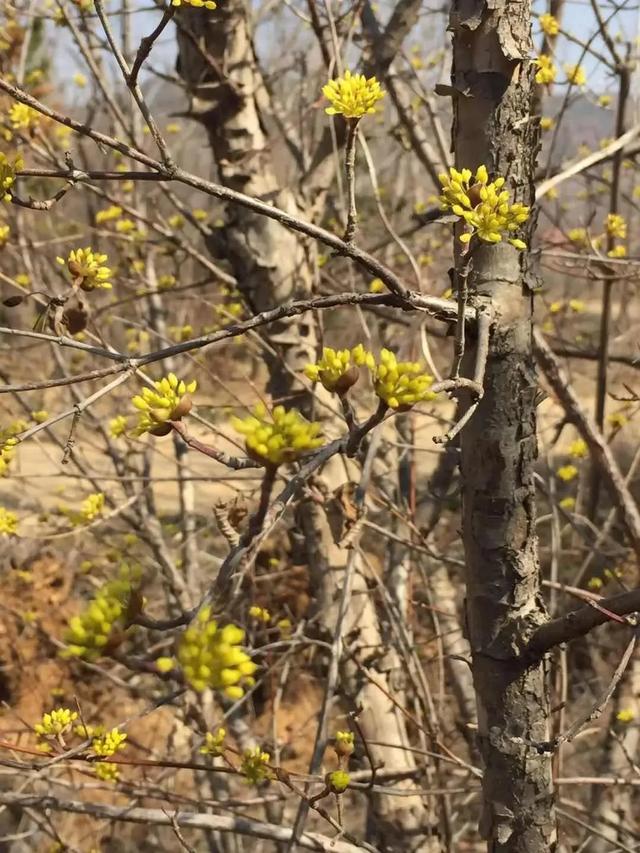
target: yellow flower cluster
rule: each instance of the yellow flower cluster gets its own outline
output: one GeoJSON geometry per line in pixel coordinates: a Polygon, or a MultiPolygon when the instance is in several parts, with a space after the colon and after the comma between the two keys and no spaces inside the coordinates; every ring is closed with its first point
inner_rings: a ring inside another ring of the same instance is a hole
{"type": "Polygon", "coordinates": [[[70,251],[67,261],[58,256],[56,260],[62,266],[66,266],[71,275],[73,286],[78,287],[85,291],[91,291],[95,289],[111,289],[112,285],[109,280],[112,274],[111,269],[103,265],[107,260],[107,254],[94,253],[90,246],[70,251]]]}
{"type": "Polygon", "coordinates": [[[95,493],[88,496],[81,504],[79,510],[71,510],[61,506],[60,511],[68,517],[72,524],[77,526],[89,523],[97,518],[103,512],[105,501],[105,495],[102,493],[95,493]]]}
{"type": "Polygon", "coordinates": [[[94,737],[92,741],[92,749],[95,755],[102,757],[110,757],[118,751],[125,748],[126,744],[127,734],[120,732],[118,728],[113,728],[108,732],[94,737]]]}
{"type": "Polygon", "coordinates": [[[258,785],[271,777],[271,772],[268,765],[270,760],[270,754],[264,751],[258,746],[244,751],[240,767],[240,771],[244,776],[247,782],[252,785],[258,785]]]}
{"type": "Polygon", "coordinates": [[[240,699],[244,694],[244,685],[254,685],[253,675],[258,667],[240,646],[245,636],[244,630],[233,624],[229,624],[221,629],[211,615],[211,608],[207,606],[201,609],[195,621],[183,634],[178,645],[177,657],[186,679],[193,689],[200,692],[208,687],[217,690],[222,690],[225,696],[231,699],[240,699]]]}
{"type": "Polygon", "coordinates": [[[353,118],[358,119],[367,114],[376,113],[376,103],[386,95],[375,77],[367,78],[361,74],[353,74],[348,69],[343,76],[329,81],[322,89],[323,94],[332,105],[324,110],[329,115],[342,115],[346,118],[353,118]]]}
{"type": "Polygon", "coordinates": [[[38,124],[40,114],[29,106],[21,103],[15,103],[9,111],[9,120],[11,125],[14,130],[27,129],[38,124]]]}
{"type": "Polygon", "coordinates": [[[327,347],[323,348],[322,358],[315,364],[308,364],[304,371],[307,378],[314,382],[320,382],[326,390],[340,394],[344,394],[357,382],[359,374],[357,367],[365,365],[371,369],[375,366],[372,354],[365,351],[363,345],[359,344],[351,350],[337,350],[327,347]]]}
{"type": "Polygon", "coordinates": [[[294,461],[304,454],[318,448],[324,442],[319,436],[320,424],[308,421],[295,409],[287,410],[282,406],[275,406],[270,415],[263,404],[257,404],[253,410],[253,414],[245,418],[233,417],[231,422],[235,430],[245,436],[245,444],[248,455],[266,465],[277,466],[281,464],[294,461]]]}
{"type": "Polygon", "coordinates": [[[7,474],[9,464],[13,457],[15,452],[15,447],[18,442],[16,438],[11,435],[7,435],[5,431],[0,431],[0,476],[4,476],[7,474]]]}
{"type": "Polygon", "coordinates": [[[111,762],[96,762],[93,766],[96,777],[102,781],[109,782],[116,782],[119,777],[119,773],[118,764],[111,762]]]}
{"type": "Polygon", "coordinates": [[[78,713],[66,708],[59,708],[43,714],[41,721],[34,725],[34,731],[41,738],[61,736],[70,730],[74,721],[78,718],[78,713]]]}
{"type": "Polygon", "coordinates": [[[92,661],[99,659],[105,652],[109,643],[119,639],[118,635],[124,634],[128,626],[127,621],[133,596],[136,594],[140,576],[140,569],[123,566],[117,579],[107,582],[97,590],[95,597],[81,614],[73,617],[69,621],[67,630],[64,635],[64,640],[69,646],[61,653],[65,657],[77,657],[92,661]]]}
{"type": "Polygon", "coordinates": [[[11,189],[14,184],[16,175],[24,166],[24,161],[20,155],[15,156],[12,163],[4,153],[0,152],[0,198],[8,203],[11,199],[11,189]]]}
{"type": "Polygon", "coordinates": [[[588,453],[588,447],[586,443],[583,439],[580,438],[575,440],[569,445],[568,450],[569,455],[575,458],[583,458],[587,457],[588,453]]]}
{"type": "Polygon", "coordinates": [[[606,220],[605,227],[606,230],[609,235],[616,238],[623,239],[627,237],[627,224],[624,216],[619,214],[609,213],[606,220]]]}
{"type": "Polygon", "coordinates": [[[616,715],[616,719],[620,722],[625,723],[629,723],[633,721],[635,717],[635,713],[631,708],[620,709],[616,715]]]}
{"type": "Polygon", "coordinates": [[[98,225],[106,223],[119,218],[122,213],[122,208],[116,205],[112,205],[97,212],[95,216],[95,224],[98,225]]]}
{"type": "Polygon", "coordinates": [[[627,253],[625,245],[618,244],[611,249],[607,252],[607,256],[611,258],[616,258],[618,259],[626,257],[627,253]]]}
{"type": "Polygon", "coordinates": [[[433,380],[432,376],[424,372],[423,364],[416,362],[398,362],[395,354],[386,349],[381,349],[380,359],[372,371],[375,394],[392,409],[405,410],[420,402],[434,399],[436,395],[430,390],[433,380]]]}
{"type": "Polygon", "coordinates": [[[205,736],[205,742],[200,748],[199,752],[202,754],[214,756],[219,756],[223,754],[226,735],[226,730],[223,728],[218,728],[216,733],[207,732],[205,736]]]}
{"type": "Polygon", "coordinates": [[[546,35],[553,36],[557,35],[559,32],[559,22],[552,14],[546,13],[539,16],[539,22],[542,30],[546,35]]]}
{"type": "Polygon", "coordinates": [[[10,511],[3,507],[0,507],[0,537],[17,534],[18,526],[18,517],[14,512],[10,511]]]}
{"type": "Polygon", "coordinates": [[[179,420],[191,410],[192,404],[190,396],[197,389],[197,384],[195,380],[186,383],[178,378],[174,373],[169,373],[166,377],[154,382],[155,390],[147,387],[142,389],[141,394],[133,397],[132,403],[139,412],[138,422],[132,434],[139,436],[147,432],[156,436],[166,435],[171,431],[170,422],[179,420]]]}
{"type": "Polygon", "coordinates": [[[5,225],[0,225],[0,247],[3,247],[7,243],[9,236],[11,230],[9,224],[5,225]]]}
{"type": "MultiPolygon", "coordinates": [[[[440,200],[442,210],[448,210],[465,221],[471,230],[461,235],[460,240],[467,244],[475,234],[484,242],[495,243],[500,242],[504,236],[518,229],[529,217],[529,208],[519,203],[510,204],[508,191],[504,190],[505,178],[499,177],[490,183],[486,166],[482,165],[476,170],[475,177],[469,169],[457,170],[451,166],[448,174],[443,174],[439,176],[443,191],[440,200]]],[[[508,238],[509,242],[516,248],[520,250],[526,249],[526,244],[520,239],[508,238]]]]}
{"type": "Polygon", "coordinates": [[[171,5],[177,7],[184,5],[191,6],[197,8],[201,8],[203,7],[209,10],[215,10],[217,6],[214,0],[171,0],[171,5]]]}
{"type": "Polygon", "coordinates": [[[257,605],[252,605],[249,609],[248,613],[249,617],[259,622],[262,622],[266,624],[271,620],[271,615],[268,610],[257,605]]]}
{"type": "Polygon", "coordinates": [[[579,472],[576,466],[571,464],[567,464],[569,465],[562,466],[556,471],[557,475],[562,481],[567,482],[571,481],[577,476],[579,472]]]}
{"type": "Polygon", "coordinates": [[[350,776],[347,771],[339,769],[329,773],[326,775],[325,780],[327,784],[335,794],[341,794],[346,790],[350,783],[350,776]]]}
{"type": "Polygon", "coordinates": [[[586,84],[587,80],[586,73],[581,65],[565,65],[564,68],[569,83],[576,86],[582,86],[586,84]]]}
{"type": "Polygon", "coordinates": [[[119,415],[109,421],[109,433],[114,438],[118,438],[126,434],[127,428],[127,419],[124,415],[119,415]]]}
{"type": "Polygon", "coordinates": [[[551,56],[542,53],[534,62],[538,69],[535,76],[536,82],[542,85],[547,85],[555,82],[557,74],[557,69],[551,56]]]}
{"type": "Polygon", "coordinates": [[[353,732],[347,731],[336,731],[334,738],[334,748],[337,755],[341,758],[350,756],[354,750],[354,736],[353,732]]]}

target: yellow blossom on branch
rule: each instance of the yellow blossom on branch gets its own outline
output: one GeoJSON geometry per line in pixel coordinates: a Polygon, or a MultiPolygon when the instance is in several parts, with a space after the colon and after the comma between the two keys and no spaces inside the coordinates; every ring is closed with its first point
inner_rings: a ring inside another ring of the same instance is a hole
{"type": "Polygon", "coordinates": [[[244,751],[240,767],[240,771],[244,776],[247,782],[253,785],[257,785],[271,778],[271,771],[268,765],[270,760],[270,754],[264,751],[258,746],[244,751]]]}
{"type": "Polygon", "coordinates": [[[314,450],[321,446],[324,441],[319,436],[320,424],[308,421],[295,409],[287,410],[282,406],[276,406],[270,414],[262,403],[254,407],[252,415],[245,418],[232,417],[231,422],[235,430],[245,436],[245,444],[248,455],[264,464],[277,465],[294,461],[304,454],[314,450]]]}
{"type": "Polygon", "coordinates": [[[347,789],[350,783],[350,776],[348,772],[343,770],[337,770],[326,774],[325,781],[334,794],[341,794],[347,789]]]}
{"type": "Polygon", "coordinates": [[[183,5],[190,6],[197,8],[205,8],[209,10],[215,10],[217,6],[214,0],[171,0],[171,6],[179,7],[183,5]]]}
{"type": "Polygon", "coordinates": [[[582,86],[586,84],[587,80],[586,73],[581,65],[572,65],[568,64],[564,66],[564,70],[567,77],[568,82],[576,86],[582,86]]]}
{"type": "Polygon", "coordinates": [[[616,258],[618,259],[626,257],[627,254],[626,247],[620,244],[618,244],[611,249],[607,252],[607,256],[611,258],[616,258]]]}
{"type": "Polygon", "coordinates": [[[551,56],[543,54],[533,61],[537,69],[535,77],[536,82],[542,85],[547,85],[555,82],[557,74],[557,69],[551,56]]]}
{"type": "Polygon", "coordinates": [[[553,36],[557,35],[559,32],[559,24],[557,19],[551,14],[546,13],[539,16],[539,22],[542,30],[546,35],[553,36]]]}
{"type": "Polygon", "coordinates": [[[337,350],[327,347],[323,349],[322,359],[314,364],[308,364],[304,371],[307,378],[314,382],[320,382],[326,390],[340,394],[345,394],[357,381],[359,376],[358,365],[367,364],[371,369],[374,364],[373,356],[365,351],[361,344],[352,350],[337,350]]]}
{"type": "Polygon", "coordinates": [[[526,244],[521,240],[508,237],[510,233],[518,229],[529,217],[529,207],[518,203],[511,204],[509,200],[509,192],[503,189],[506,180],[501,177],[489,182],[488,172],[485,166],[481,165],[474,175],[470,169],[457,170],[451,166],[448,174],[438,175],[442,186],[441,209],[449,211],[464,220],[470,230],[461,235],[460,240],[465,243],[469,242],[474,235],[485,242],[494,243],[500,242],[506,236],[509,242],[519,250],[526,249],[526,244]]]}
{"type": "Polygon", "coordinates": [[[583,439],[579,438],[574,441],[569,445],[568,450],[569,455],[575,458],[585,458],[588,454],[588,447],[586,443],[583,439]]]}
{"type": "Polygon", "coordinates": [[[212,732],[206,732],[204,744],[200,747],[199,752],[202,754],[214,756],[219,756],[223,754],[224,750],[224,743],[226,736],[226,730],[221,726],[214,735],[212,732]]]}
{"type": "Polygon", "coordinates": [[[71,251],[66,261],[61,257],[57,257],[57,262],[62,266],[66,266],[71,276],[73,286],[86,291],[91,291],[95,289],[111,289],[112,285],[109,280],[112,274],[111,269],[103,265],[107,260],[107,254],[95,253],[89,246],[71,251]]]}
{"type": "Polygon", "coordinates": [[[4,153],[0,152],[0,199],[9,202],[11,199],[11,189],[15,182],[16,173],[23,169],[24,165],[24,161],[20,155],[15,156],[12,163],[4,153]]]}
{"type": "Polygon", "coordinates": [[[180,379],[173,373],[169,373],[166,377],[154,382],[155,391],[148,387],[142,388],[140,395],[133,396],[132,403],[139,412],[137,425],[133,432],[134,435],[139,436],[147,432],[157,436],[166,435],[171,431],[170,422],[179,420],[191,410],[192,404],[190,395],[196,390],[197,384],[196,380],[186,383],[180,379]]]}
{"type": "Polygon", "coordinates": [[[257,605],[252,605],[249,609],[248,613],[251,618],[259,622],[268,623],[271,619],[271,615],[268,610],[257,605]]]}
{"type": "Polygon", "coordinates": [[[90,661],[95,661],[105,654],[109,647],[123,641],[128,626],[129,618],[141,607],[138,589],[140,571],[136,568],[130,568],[126,565],[121,568],[118,579],[107,582],[97,590],[94,598],[81,614],[70,618],[64,640],[69,646],[62,653],[62,657],[77,657],[90,661]]]}
{"type": "Polygon", "coordinates": [[[126,417],[122,415],[119,415],[109,421],[109,432],[112,437],[117,438],[126,434],[128,422],[126,417]]]}
{"type": "Polygon", "coordinates": [[[119,769],[117,764],[112,762],[96,762],[93,767],[96,777],[102,781],[109,782],[116,782],[119,777],[119,769]]]}
{"type": "Polygon", "coordinates": [[[252,686],[255,682],[253,676],[258,667],[241,646],[246,633],[233,623],[220,628],[215,620],[211,618],[211,608],[207,606],[201,609],[193,624],[188,627],[181,637],[178,647],[177,656],[186,680],[194,690],[201,692],[208,687],[215,690],[220,690],[230,699],[240,699],[244,694],[244,686],[252,686]]]}
{"type": "Polygon", "coordinates": [[[116,205],[112,205],[97,212],[95,216],[95,223],[98,225],[118,219],[122,213],[122,208],[116,205]]]}
{"type": "Polygon", "coordinates": [[[40,737],[57,737],[63,735],[71,729],[73,723],[78,717],[78,713],[66,708],[59,708],[43,714],[40,722],[34,725],[34,731],[40,737]]]}
{"type": "Polygon", "coordinates": [[[632,722],[635,718],[635,714],[633,710],[629,708],[625,708],[620,710],[616,715],[616,719],[620,722],[624,723],[628,723],[632,722]]]}
{"type": "Polygon", "coordinates": [[[609,213],[606,220],[605,229],[610,236],[621,239],[625,239],[627,235],[627,226],[625,218],[622,215],[613,213],[609,213]]]}
{"type": "Polygon", "coordinates": [[[422,364],[418,362],[398,362],[395,354],[386,349],[381,349],[380,359],[371,371],[376,395],[390,408],[398,410],[405,410],[420,402],[434,399],[436,395],[430,389],[433,382],[433,377],[425,372],[422,364]]]}
{"type": "Polygon", "coordinates": [[[0,225],[0,247],[2,247],[7,243],[9,236],[11,230],[9,224],[5,225],[0,225]]]}
{"type": "Polygon", "coordinates": [[[540,120],[540,127],[544,132],[553,128],[555,124],[555,120],[551,117],[547,117],[543,116],[540,120]]]}
{"type": "Polygon", "coordinates": [[[14,512],[10,511],[3,507],[0,507],[0,537],[8,536],[17,534],[18,526],[18,517],[14,512]]]}
{"type": "Polygon", "coordinates": [[[102,757],[110,757],[118,751],[125,748],[126,744],[127,734],[120,732],[118,728],[113,728],[110,731],[93,738],[91,748],[95,755],[102,757]]]}
{"type": "Polygon", "coordinates": [[[39,122],[40,116],[38,112],[27,105],[20,103],[15,103],[9,111],[9,120],[14,130],[27,129],[34,126],[39,122]]]}
{"type": "Polygon", "coordinates": [[[353,74],[348,69],[343,76],[329,81],[322,89],[324,95],[332,104],[324,110],[329,115],[342,115],[346,118],[359,118],[376,112],[376,103],[386,95],[375,77],[367,78],[361,74],[353,74]]]}
{"type": "Polygon", "coordinates": [[[568,482],[574,479],[578,474],[578,470],[576,466],[571,464],[567,464],[569,465],[562,466],[556,471],[557,475],[563,482],[568,482]]]}

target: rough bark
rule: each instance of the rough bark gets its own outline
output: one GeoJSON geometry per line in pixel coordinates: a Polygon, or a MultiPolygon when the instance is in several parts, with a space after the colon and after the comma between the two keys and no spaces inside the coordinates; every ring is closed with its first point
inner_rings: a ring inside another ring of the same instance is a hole
{"type": "MultiPolygon", "coordinates": [[[[468,281],[471,302],[489,307],[494,317],[486,372],[484,397],[461,437],[461,468],[463,480],[463,535],[466,558],[466,617],[478,711],[479,746],[484,762],[482,830],[491,853],[547,853],[557,846],[552,794],[550,755],[534,746],[548,740],[549,701],[544,662],[526,663],[518,653],[519,641],[547,618],[541,598],[536,536],[533,466],[537,451],[535,410],[536,380],[532,347],[532,294],[528,286],[527,255],[504,243],[495,245],[483,244],[475,251],[468,281]]],[[[531,204],[537,139],[535,123],[530,121],[533,73],[530,61],[530,6],[528,2],[457,2],[453,6],[450,22],[453,38],[454,147],[457,165],[473,169],[485,163],[490,173],[505,176],[514,200],[531,204]]],[[[470,375],[475,356],[474,340],[469,341],[465,357],[466,373],[470,375]]]]}

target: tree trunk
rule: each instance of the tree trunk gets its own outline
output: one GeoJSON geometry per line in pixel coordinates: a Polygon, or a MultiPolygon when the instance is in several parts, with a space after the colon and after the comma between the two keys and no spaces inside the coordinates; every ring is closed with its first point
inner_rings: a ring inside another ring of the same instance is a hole
{"type": "MultiPolygon", "coordinates": [[[[493,318],[483,399],[461,436],[461,467],[463,482],[463,534],[466,563],[466,626],[471,647],[478,716],[479,746],[484,762],[482,831],[492,853],[546,853],[555,849],[556,837],[551,780],[551,754],[535,746],[549,740],[549,698],[544,662],[531,664],[519,658],[518,649],[523,637],[547,618],[541,596],[535,525],[534,462],[537,452],[535,411],[536,379],[532,348],[532,302],[527,255],[504,243],[494,245],[483,243],[474,252],[468,283],[471,303],[489,310],[493,318]]],[[[485,163],[491,175],[504,175],[513,198],[528,205],[533,201],[533,178],[538,130],[530,115],[534,71],[530,60],[530,6],[528,2],[469,3],[456,0],[449,20],[453,36],[454,148],[458,167],[474,169],[485,163]]],[[[475,340],[468,343],[464,362],[466,375],[472,375],[476,352],[475,340]]]]}

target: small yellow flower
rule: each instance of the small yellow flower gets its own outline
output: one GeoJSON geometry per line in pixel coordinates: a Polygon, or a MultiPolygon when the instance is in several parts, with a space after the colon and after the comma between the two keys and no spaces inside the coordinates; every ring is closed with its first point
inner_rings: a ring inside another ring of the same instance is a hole
{"type": "Polygon", "coordinates": [[[625,218],[622,215],[613,213],[609,213],[606,220],[605,229],[610,236],[620,239],[625,239],[627,235],[627,226],[625,218]]]}
{"type": "Polygon", "coordinates": [[[97,762],[92,765],[96,776],[100,780],[107,782],[116,782],[119,777],[119,769],[117,764],[112,762],[97,762]]]}
{"type": "Polygon", "coordinates": [[[248,613],[251,618],[257,621],[262,622],[266,624],[271,620],[271,616],[270,612],[266,609],[256,605],[252,605],[249,609],[248,613]]]}
{"type": "Polygon", "coordinates": [[[334,748],[337,755],[343,757],[348,757],[354,752],[354,734],[350,731],[336,731],[334,738],[334,748]]]}
{"type": "Polygon", "coordinates": [[[192,215],[196,221],[200,222],[204,222],[208,219],[209,215],[206,210],[198,208],[192,210],[192,215]]]}
{"type": "Polygon", "coordinates": [[[540,120],[540,127],[543,131],[547,131],[553,128],[555,124],[554,118],[542,116],[540,120]]]}
{"type": "Polygon", "coordinates": [[[632,722],[635,718],[635,714],[632,709],[626,708],[627,709],[622,709],[616,714],[616,718],[618,721],[626,724],[632,722]]]}
{"type": "Polygon", "coordinates": [[[247,782],[252,785],[258,785],[271,777],[271,772],[268,766],[270,759],[270,753],[264,752],[258,746],[251,749],[247,749],[244,751],[240,767],[240,771],[244,776],[247,782]]]}
{"type": "Polygon", "coordinates": [[[155,391],[147,387],[142,389],[141,394],[133,397],[132,402],[139,412],[137,425],[133,433],[137,437],[149,431],[152,435],[166,435],[171,431],[170,422],[179,420],[191,410],[192,403],[190,395],[195,392],[197,385],[195,380],[187,383],[177,378],[175,374],[170,373],[165,377],[154,383],[155,391]]]}
{"type": "Polygon", "coordinates": [[[0,247],[3,247],[8,241],[9,235],[11,230],[9,225],[0,225],[0,247]]]}
{"type": "Polygon", "coordinates": [[[599,106],[605,108],[611,105],[612,99],[611,95],[604,94],[598,97],[598,102],[599,106]]]}
{"type": "Polygon", "coordinates": [[[556,18],[551,14],[546,13],[539,16],[539,20],[542,31],[547,35],[554,36],[559,33],[559,24],[556,18]]]}
{"type": "Polygon", "coordinates": [[[350,777],[349,773],[343,770],[337,770],[327,774],[325,780],[327,784],[335,794],[341,794],[347,789],[350,783],[350,777]]]}
{"type": "Polygon", "coordinates": [[[191,6],[197,8],[203,7],[209,10],[215,10],[217,6],[214,0],[171,0],[171,5],[178,7],[183,5],[191,6]]]}
{"type": "Polygon", "coordinates": [[[290,638],[292,630],[292,625],[291,620],[287,618],[283,618],[277,622],[277,627],[281,634],[283,638],[290,638]]]}
{"type": "Polygon", "coordinates": [[[103,265],[107,260],[107,254],[94,253],[90,246],[71,251],[66,261],[61,257],[57,257],[57,262],[62,266],[66,266],[71,276],[73,287],[79,287],[85,291],[91,291],[95,289],[111,289],[112,285],[109,280],[112,274],[111,269],[103,265]]]}
{"type": "Polygon", "coordinates": [[[556,472],[558,477],[564,482],[568,482],[574,479],[578,474],[578,468],[572,464],[567,464],[569,465],[561,466],[556,472]]]}
{"type": "Polygon", "coordinates": [[[70,619],[63,639],[68,646],[62,653],[62,657],[78,657],[92,662],[98,660],[104,653],[110,642],[121,641],[128,627],[128,616],[133,602],[139,598],[138,586],[140,575],[140,568],[123,565],[117,578],[102,585],[82,613],[70,619]]]}
{"type": "Polygon", "coordinates": [[[276,465],[294,461],[304,454],[316,449],[322,445],[323,439],[319,437],[320,424],[308,421],[295,409],[287,410],[282,406],[276,406],[270,415],[263,404],[259,404],[253,409],[253,414],[243,419],[235,417],[230,420],[235,430],[245,436],[245,444],[247,452],[251,457],[265,464],[276,465]]]}
{"type": "Polygon", "coordinates": [[[568,450],[569,455],[575,458],[583,458],[587,457],[588,453],[588,447],[586,443],[583,439],[579,438],[574,441],[569,445],[568,450]]]}
{"type": "Polygon", "coordinates": [[[67,708],[58,708],[42,715],[41,722],[34,724],[34,731],[40,737],[57,737],[64,734],[70,730],[74,721],[78,718],[78,713],[67,708]]]}
{"type": "Polygon", "coordinates": [[[586,84],[587,80],[586,73],[581,65],[577,65],[565,64],[564,69],[568,82],[576,86],[582,86],[586,84]]]}
{"type": "Polygon", "coordinates": [[[20,155],[16,155],[11,163],[9,159],[4,153],[0,152],[0,199],[9,202],[11,199],[11,189],[15,182],[16,173],[24,168],[24,161],[20,155]]]}
{"type": "Polygon", "coordinates": [[[398,362],[394,353],[386,349],[381,349],[380,359],[371,370],[376,395],[392,409],[405,410],[420,402],[434,399],[436,395],[429,389],[433,382],[433,377],[425,373],[422,365],[418,362],[398,362]]]}
{"type": "Polygon", "coordinates": [[[595,576],[590,578],[587,584],[588,588],[596,592],[600,590],[603,586],[603,582],[601,578],[595,576]]]}
{"type": "Polygon", "coordinates": [[[375,278],[370,281],[369,287],[369,292],[375,294],[384,292],[385,288],[383,281],[379,278],[375,278]]]}
{"type": "Polygon", "coordinates": [[[571,299],[568,304],[571,311],[575,313],[582,313],[586,310],[586,306],[584,301],[577,299],[571,299]]]}
{"type": "Polygon", "coordinates": [[[165,274],[158,277],[158,288],[161,290],[165,290],[173,288],[177,282],[175,275],[169,274],[165,274]]]}
{"type": "Polygon", "coordinates": [[[371,369],[374,365],[373,356],[364,349],[362,343],[352,350],[337,350],[327,347],[323,349],[322,359],[314,364],[308,364],[304,371],[307,378],[314,382],[320,382],[326,390],[340,394],[346,393],[357,381],[359,376],[358,367],[365,364],[371,369]]]}
{"type": "Polygon", "coordinates": [[[206,755],[219,756],[223,754],[224,750],[224,743],[227,733],[225,729],[220,727],[215,734],[207,732],[205,736],[205,742],[200,748],[199,752],[206,755]]]}
{"type": "Polygon", "coordinates": [[[88,496],[82,503],[79,512],[78,523],[89,523],[102,514],[105,502],[105,497],[104,493],[95,493],[88,496]]]}
{"type": "MultiPolygon", "coordinates": [[[[167,124],[165,130],[169,134],[178,134],[182,131],[182,126],[176,122],[172,122],[167,124]]],[[[191,3],[192,6],[197,4],[191,3]]],[[[177,5],[176,3],[172,5],[177,5]]]]}
{"type": "Polygon", "coordinates": [[[114,438],[120,437],[126,434],[127,428],[127,417],[120,415],[109,421],[109,433],[114,438]]]}
{"type": "Polygon", "coordinates": [[[244,686],[252,686],[255,682],[253,676],[258,667],[241,646],[246,633],[233,623],[220,628],[215,620],[211,618],[211,608],[207,606],[201,609],[195,621],[186,630],[179,641],[177,655],[186,680],[194,690],[201,692],[208,687],[215,690],[221,690],[228,698],[236,700],[244,696],[244,686]]]}
{"type": "Polygon", "coordinates": [[[570,511],[574,509],[576,504],[576,501],[574,497],[569,496],[560,500],[559,505],[561,508],[570,511]]]}
{"type": "Polygon", "coordinates": [[[49,417],[49,413],[44,410],[40,410],[31,412],[31,417],[33,421],[39,424],[44,423],[49,417]]]}
{"type": "Polygon", "coordinates": [[[586,229],[581,227],[577,227],[569,230],[567,234],[568,239],[573,243],[580,246],[584,246],[588,245],[588,237],[586,229]]]}
{"type": "Polygon", "coordinates": [[[323,94],[332,104],[324,110],[329,115],[342,115],[346,118],[359,118],[376,112],[376,103],[386,95],[375,77],[367,78],[360,74],[353,75],[348,69],[343,76],[329,81],[322,89],[323,94]]]}
{"type": "Polygon", "coordinates": [[[16,535],[18,528],[18,517],[14,512],[10,511],[5,508],[0,506],[0,538],[11,535],[16,535]]]}
{"type": "Polygon", "coordinates": [[[613,428],[618,429],[622,428],[628,422],[628,418],[621,411],[616,413],[612,413],[607,417],[607,421],[613,428]]]}
{"type": "Polygon", "coordinates": [[[185,223],[185,218],[180,214],[175,214],[170,216],[167,221],[169,226],[174,230],[178,230],[184,227],[185,223]]]}
{"type": "Polygon", "coordinates": [[[550,314],[554,315],[559,313],[563,310],[564,306],[564,302],[562,300],[558,300],[550,303],[549,310],[550,314]]]}
{"type": "Polygon", "coordinates": [[[457,170],[451,166],[448,174],[438,175],[442,186],[441,209],[449,211],[464,221],[470,230],[461,235],[460,240],[467,244],[475,235],[484,242],[497,243],[506,237],[513,246],[520,250],[526,249],[526,245],[522,240],[507,236],[517,230],[529,217],[529,208],[519,203],[510,204],[508,191],[504,190],[505,178],[499,177],[490,182],[487,169],[483,164],[476,171],[474,175],[470,169],[457,170]]]}
{"type": "Polygon", "coordinates": [[[611,258],[618,258],[618,259],[626,257],[627,253],[625,246],[621,244],[617,244],[611,249],[607,252],[607,256],[611,258]]]}
{"type": "Polygon", "coordinates": [[[9,111],[9,120],[14,130],[25,129],[36,126],[40,118],[40,114],[29,106],[21,103],[15,103],[9,111]]]}
{"type": "Polygon", "coordinates": [[[118,219],[122,214],[122,208],[116,205],[112,205],[97,212],[95,216],[95,223],[98,225],[118,219]]]}
{"type": "Polygon", "coordinates": [[[173,658],[167,657],[161,657],[156,659],[155,664],[158,672],[165,674],[172,671],[175,668],[176,662],[173,658]]]}
{"type": "Polygon", "coordinates": [[[534,62],[538,69],[535,76],[536,82],[542,85],[547,85],[555,82],[557,74],[557,70],[555,65],[551,56],[542,53],[534,62]]]}
{"type": "Polygon", "coordinates": [[[73,76],[73,80],[74,84],[80,88],[86,87],[87,83],[87,79],[85,75],[79,72],[75,72],[73,76]]]}
{"type": "Polygon", "coordinates": [[[120,732],[118,728],[113,728],[110,731],[93,738],[91,748],[95,755],[102,757],[110,757],[118,751],[125,748],[126,744],[127,734],[120,732]]]}

